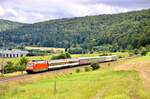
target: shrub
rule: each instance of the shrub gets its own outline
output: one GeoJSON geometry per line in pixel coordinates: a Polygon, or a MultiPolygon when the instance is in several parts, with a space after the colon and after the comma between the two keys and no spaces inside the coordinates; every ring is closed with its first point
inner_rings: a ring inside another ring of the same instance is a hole
{"type": "Polygon", "coordinates": [[[84,51],[83,50],[81,47],[73,47],[75,48],[70,48],[68,49],[69,53],[74,54],[80,54],[84,51]]]}
{"type": "Polygon", "coordinates": [[[26,65],[16,65],[18,66],[14,66],[16,67],[16,71],[24,71],[26,67],[26,65]]]}
{"type": "Polygon", "coordinates": [[[16,71],[22,71],[22,74],[25,69],[28,62],[28,59],[24,57],[22,57],[19,61],[16,67],[16,71]]]}
{"type": "Polygon", "coordinates": [[[131,57],[135,55],[133,52],[130,52],[129,55],[131,57]]]}
{"type": "Polygon", "coordinates": [[[24,57],[21,57],[21,58],[18,63],[20,64],[18,65],[26,65],[28,63],[28,59],[24,57]]]}
{"type": "Polygon", "coordinates": [[[140,49],[142,57],[143,56],[147,55],[148,51],[146,48],[142,47],[140,49]]]}
{"type": "Polygon", "coordinates": [[[66,58],[71,58],[71,57],[70,53],[66,52],[66,54],[65,52],[66,58]]]}
{"type": "Polygon", "coordinates": [[[96,70],[100,68],[100,66],[98,62],[94,63],[93,62],[90,66],[92,67],[92,70],[96,70]]]}
{"type": "Polygon", "coordinates": [[[70,54],[66,52],[67,53],[62,53],[58,55],[56,55],[51,57],[52,60],[59,59],[64,59],[71,58],[71,55],[70,54]]]}
{"type": "Polygon", "coordinates": [[[147,55],[148,51],[144,50],[146,51],[141,51],[141,55],[143,56],[147,55]]]}
{"type": "Polygon", "coordinates": [[[13,63],[11,62],[7,62],[5,66],[4,67],[4,73],[12,73],[16,71],[16,69],[13,63]]]}
{"type": "Polygon", "coordinates": [[[136,49],[133,51],[135,55],[141,54],[139,53],[141,52],[137,49],[136,49]]]}
{"type": "Polygon", "coordinates": [[[84,70],[86,72],[91,71],[93,69],[90,67],[85,67],[84,70]]]}
{"type": "Polygon", "coordinates": [[[80,69],[76,69],[76,73],[78,73],[82,71],[80,69]]]}

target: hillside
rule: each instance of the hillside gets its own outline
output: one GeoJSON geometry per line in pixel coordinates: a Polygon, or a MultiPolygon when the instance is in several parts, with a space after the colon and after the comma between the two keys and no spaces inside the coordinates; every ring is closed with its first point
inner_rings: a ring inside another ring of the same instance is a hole
{"type": "Polygon", "coordinates": [[[102,50],[100,49],[116,51],[114,50],[129,49],[138,48],[150,44],[150,9],[146,9],[148,10],[137,11],[119,14],[109,15],[89,16],[85,17],[73,18],[69,19],[65,19],[51,20],[49,21],[32,24],[27,25],[14,29],[10,29],[2,32],[0,36],[1,38],[3,33],[4,34],[4,38],[3,45],[8,46],[29,45],[43,46],[52,47],[62,47],[66,48],[75,47],[81,47],[85,49],[92,50],[102,50]]]}
{"type": "Polygon", "coordinates": [[[6,20],[0,19],[0,32],[4,31],[9,30],[15,29],[24,25],[26,24],[15,22],[14,22],[6,20]]]}

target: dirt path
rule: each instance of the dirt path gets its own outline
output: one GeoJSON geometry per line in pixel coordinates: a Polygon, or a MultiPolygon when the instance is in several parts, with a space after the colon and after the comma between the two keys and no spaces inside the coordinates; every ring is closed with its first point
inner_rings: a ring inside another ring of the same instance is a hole
{"type": "Polygon", "coordinates": [[[121,65],[115,67],[115,70],[134,70],[138,71],[141,78],[145,80],[145,84],[148,89],[150,89],[150,61],[140,61],[138,62],[128,62],[121,65]]]}

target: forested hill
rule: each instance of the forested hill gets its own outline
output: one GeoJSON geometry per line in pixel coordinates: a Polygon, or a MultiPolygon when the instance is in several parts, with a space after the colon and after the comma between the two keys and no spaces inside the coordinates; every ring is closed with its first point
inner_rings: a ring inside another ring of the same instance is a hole
{"type": "Polygon", "coordinates": [[[29,45],[43,46],[52,47],[62,47],[66,48],[75,47],[80,47],[86,49],[94,50],[103,48],[107,48],[115,50],[122,49],[130,49],[137,48],[150,44],[150,9],[146,9],[148,10],[137,11],[119,14],[109,15],[89,16],[85,17],[66,19],[51,20],[49,21],[32,24],[22,26],[18,28],[14,29],[9,29],[0,33],[0,37],[4,37],[4,41],[1,40],[1,47],[3,43],[3,45],[8,46],[29,45]]]}
{"type": "Polygon", "coordinates": [[[15,22],[14,22],[7,20],[0,19],[0,32],[4,31],[9,30],[15,29],[24,25],[26,24],[15,22]]]}

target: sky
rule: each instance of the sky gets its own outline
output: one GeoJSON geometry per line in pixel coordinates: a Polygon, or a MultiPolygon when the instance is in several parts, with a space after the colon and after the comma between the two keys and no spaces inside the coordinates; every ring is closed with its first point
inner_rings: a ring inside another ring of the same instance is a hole
{"type": "Polygon", "coordinates": [[[0,0],[0,19],[5,19],[19,22],[26,23],[34,23],[49,20],[54,19],[67,18],[78,17],[94,15],[109,14],[113,14],[131,11],[137,10],[146,9],[150,8],[150,0],[0,0]]]}

